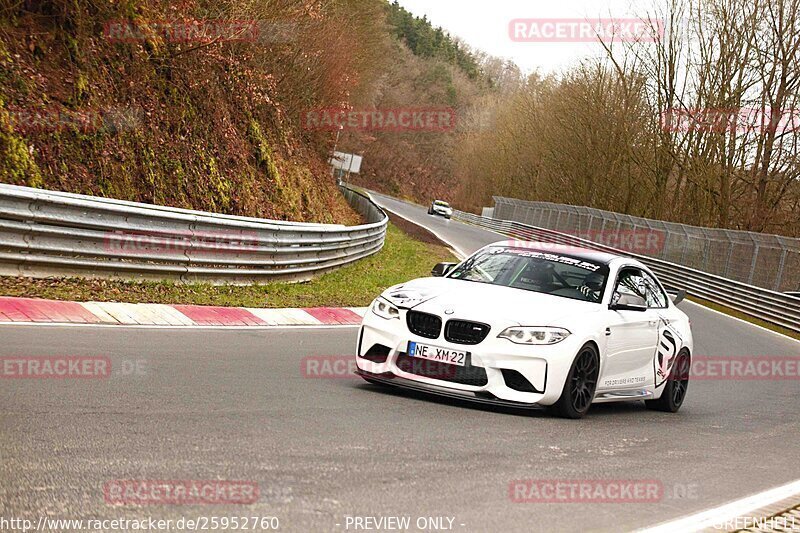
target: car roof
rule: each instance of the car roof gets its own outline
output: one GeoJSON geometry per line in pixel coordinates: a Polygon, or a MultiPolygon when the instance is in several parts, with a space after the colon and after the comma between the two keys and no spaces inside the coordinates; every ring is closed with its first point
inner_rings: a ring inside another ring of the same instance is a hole
{"type": "Polygon", "coordinates": [[[515,248],[527,248],[536,251],[556,253],[560,253],[573,257],[587,260],[602,264],[608,264],[617,259],[629,259],[622,256],[600,251],[568,245],[562,245],[551,243],[533,241],[515,240],[504,240],[492,244],[489,246],[501,246],[515,248]]]}

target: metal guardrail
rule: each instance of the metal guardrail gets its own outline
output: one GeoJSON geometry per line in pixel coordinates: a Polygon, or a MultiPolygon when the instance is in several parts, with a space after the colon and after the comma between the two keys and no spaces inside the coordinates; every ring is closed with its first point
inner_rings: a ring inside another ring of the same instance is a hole
{"type": "Polygon", "coordinates": [[[800,298],[732,280],[666,261],[621,250],[555,231],[512,221],[487,218],[455,210],[452,218],[488,229],[515,239],[578,246],[636,258],[653,270],[665,284],[673,287],[686,289],[688,293],[713,303],[719,304],[765,321],[782,326],[793,331],[800,332],[800,298]]]}
{"type": "Polygon", "coordinates": [[[365,220],[365,224],[349,227],[341,225],[311,224],[232,216],[0,184],[0,274],[36,277],[52,276],[115,277],[162,280],[175,279],[216,283],[243,283],[279,280],[302,281],[378,252],[383,247],[388,221],[386,214],[367,197],[346,187],[340,189],[349,203],[365,220]]]}

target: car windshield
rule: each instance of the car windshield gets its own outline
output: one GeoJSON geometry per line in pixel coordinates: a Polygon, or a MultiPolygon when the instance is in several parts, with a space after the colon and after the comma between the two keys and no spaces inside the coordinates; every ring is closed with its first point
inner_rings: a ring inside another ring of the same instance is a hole
{"type": "Polygon", "coordinates": [[[456,268],[448,277],[454,279],[504,286],[596,303],[600,302],[609,274],[609,269],[607,265],[568,255],[541,250],[492,246],[469,258],[456,268]]]}
{"type": "Polygon", "coordinates": [[[449,205],[447,202],[441,201],[435,201],[434,204],[438,206],[445,207],[449,207],[449,205]]]}

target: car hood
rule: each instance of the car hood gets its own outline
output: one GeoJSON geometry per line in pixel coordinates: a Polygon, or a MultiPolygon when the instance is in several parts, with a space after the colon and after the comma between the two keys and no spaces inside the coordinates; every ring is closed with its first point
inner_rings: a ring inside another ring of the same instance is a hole
{"type": "Polygon", "coordinates": [[[600,305],[567,298],[489,284],[444,278],[422,278],[390,288],[381,295],[398,307],[417,310],[442,316],[482,322],[496,322],[500,321],[514,325],[543,326],[557,325],[560,319],[577,315],[597,312],[601,309],[600,305]]]}

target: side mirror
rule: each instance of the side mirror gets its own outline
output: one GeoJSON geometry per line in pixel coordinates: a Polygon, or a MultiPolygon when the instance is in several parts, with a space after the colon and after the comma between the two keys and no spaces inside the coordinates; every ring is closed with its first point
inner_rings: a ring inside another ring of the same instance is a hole
{"type": "Polygon", "coordinates": [[[647,303],[645,299],[636,295],[622,294],[618,292],[615,292],[612,298],[612,302],[609,306],[609,310],[621,311],[623,310],[641,312],[648,311],[647,303]]]}
{"type": "Polygon", "coordinates": [[[432,268],[431,275],[434,277],[443,277],[447,275],[458,263],[439,263],[432,268]]]}
{"type": "Polygon", "coordinates": [[[674,305],[677,305],[683,301],[687,295],[687,291],[684,289],[678,289],[675,293],[669,292],[668,293],[674,305]]]}

